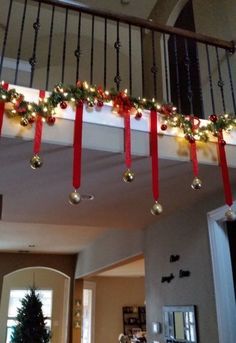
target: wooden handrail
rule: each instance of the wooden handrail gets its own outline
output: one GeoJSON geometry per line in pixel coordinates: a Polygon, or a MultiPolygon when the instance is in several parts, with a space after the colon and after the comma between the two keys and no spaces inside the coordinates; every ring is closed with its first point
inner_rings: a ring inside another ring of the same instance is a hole
{"type": "Polygon", "coordinates": [[[235,50],[235,42],[231,41],[228,41],[209,36],[178,28],[169,26],[168,25],[160,24],[144,19],[126,15],[124,14],[118,14],[103,10],[95,9],[83,4],[75,2],[72,0],[34,0],[32,1],[53,5],[59,7],[65,8],[76,11],[93,15],[99,17],[106,18],[112,20],[117,21],[139,27],[163,33],[180,36],[186,38],[194,40],[194,41],[225,49],[233,53],[235,50]]]}

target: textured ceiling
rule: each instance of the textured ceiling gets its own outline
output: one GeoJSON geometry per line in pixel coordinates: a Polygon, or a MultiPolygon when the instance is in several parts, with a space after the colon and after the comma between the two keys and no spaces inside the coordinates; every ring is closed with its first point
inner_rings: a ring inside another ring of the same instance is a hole
{"type": "MultiPolygon", "coordinates": [[[[71,147],[42,144],[42,154],[44,161],[44,166],[39,170],[32,170],[29,165],[29,160],[32,155],[32,143],[17,139],[2,138],[0,148],[1,173],[0,178],[0,192],[3,196],[3,207],[2,220],[0,224],[0,250],[27,250],[29,245],[35,245],[32,251],[57,252],[77,252],[110,228],[133,230],[143,228],[154,223],[159,218],[150,215],[150,208],[153,203],[151,188],[151,178],[150,159],[146,157],[134,157],[133,168],[136,174],[136,180],[131,184],[126,184],[120,180],[125,169],[123,155],[119,154],[87,150],[83,150],[83,166],[81,194],[93,194],[96,198],[92,201],[84,201],[77,206],[68,205],[68,195],[72,190],[71,175],[72,165],[72,151],[71,147]]],[[[163,216],[174,216],[177,211],[184,211],[186,207],[192,208],[206,196],[213,197],[217,194],[223,195],[219,202],[220,207],[224,201],[219,168],[212,166],[200,166],[201,174],[204,180],[204,188],[198,192],[191,191],[190,184],[193,177],[190,163],[160,160],[160,200],[164,208],[163,216]]],[[[230,171],[232,180],[236,180],[236,169],[230,171]]]]}

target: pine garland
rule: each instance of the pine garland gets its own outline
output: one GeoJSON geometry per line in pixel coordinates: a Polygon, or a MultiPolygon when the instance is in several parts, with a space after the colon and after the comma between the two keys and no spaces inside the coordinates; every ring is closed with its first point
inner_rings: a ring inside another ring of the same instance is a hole
{"type": "Polygon", "coordinates": [[[67,86],[61,83],[56,85],[50,95],[38,103],[26,101],[24,95],[13,89],[4,90],[3,83],[0,87],[0,101],[10,104],[10,108],[6,111],[13,117],[18,116],[22,119],[20,122],[23,127],[34,123],[36,116],[42,116],[50,126],[55,123],[55,110],[59,104],[62,109],[66,109],[68,104],[73,105],[79,102],[86,104],[88,110],[93,110],[93,108],[100,110],[105,103],[110,103],[113,107],[112,111],[122,116],[125,113],[129,113],[137,119],[141,119],[143,110],[151,110],[155,109],[161,115],[162,121],[161,129],[164,131],[168,129],[168,127],[181,129],[185,138],[191,143],[197,140],[205,142],[209,140],[210,135],[217,137],[222,130],[230,131],[236,128],[236,118],[235,114],[213,114],[209,116],[208,124],[202,126],[198,117],[191,115],[187,116],[177,112],[176,108],[171,104],[166,104],[160,105],[154,100],[142,99],[129,96],[126,91],[122,91],[118,92],[113,89],[109,91],[102,90],[103,87],[89,86],[87,82],[78,81],[76,86],[67,86]]]}

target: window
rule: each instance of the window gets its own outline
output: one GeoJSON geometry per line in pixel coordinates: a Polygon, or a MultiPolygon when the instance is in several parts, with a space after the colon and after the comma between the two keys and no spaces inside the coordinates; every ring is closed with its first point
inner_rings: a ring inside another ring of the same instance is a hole
{"type": "Polygon", "coordinates": [[[85,287],[83,291],[83,316],[82,337],[82,343],[93,343],[94,341],[93,332],[94,334],[94,323],[95,303],[95,283],[91,282],[86,282],[85,280],[84,287],[85,287]]]}
{"type": "MultiPolygon", "coordinates": [[[[21,307],[21,299],[25,297],[27,290],[23,289],[19,290],[11,290],[10,293],[9,304],[8,309],[7,328],[7,332],[6,343],[10,343],[10,339],[13,329],[17,322],[16,319],[17,313],[17,309],[21,307]]],[[[44,317],[46,317],[46,323],[48,328],[51,328],[52,306],[52,290],[37,290],[36,293],[38,293],[42,302],[43,306],[42,307],[44,317]]]]}

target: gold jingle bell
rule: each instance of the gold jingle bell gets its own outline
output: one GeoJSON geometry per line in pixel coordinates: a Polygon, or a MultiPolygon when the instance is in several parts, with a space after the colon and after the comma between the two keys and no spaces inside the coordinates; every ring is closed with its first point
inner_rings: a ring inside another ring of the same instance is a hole
{"type": "Polygon", "coordinates": [[[35,155],[31,158],[30,163],[32,169],[37,169],[41,167],[42,167],[43,163],[42,160],[39,155],[35,154],[37,155],[35,155]]]}
{"type": "Polygon", "coordinates": [[[79,204],[81,200],[81,196],[80,195],[77,191],[78,190],[75,190],[69,194],[69,202],[71,205],[75,205],[79,204]]]}
{"type": "Polygon", "coordinates": [[[201,189],[202,185],[202,182],[198,177],[194,177],[193,181],[192,182],[191,187],[193,190],[197,190],[201,189]]]}
{"type": "Polygon", "coordinates": [[[230,207],[225,213],[226,220],[228,221],[232,221],[236,220],[236,214],[230,207]]]}
{"type": "Polygon", "coordinates": [[[159,215],[163,212],[163,208],[161,204],[157,201],[156,201],[152,207],[151,210],[151,214],[154,215],[159,215]]]}
{"type": "Polygon", "coordinates": [[[127,183],[130,183],[134,180],[135,176],[134,172],[132,172],[129,168],[128,170],[124,172],[123,177],[123,181],[127,183]]]}

